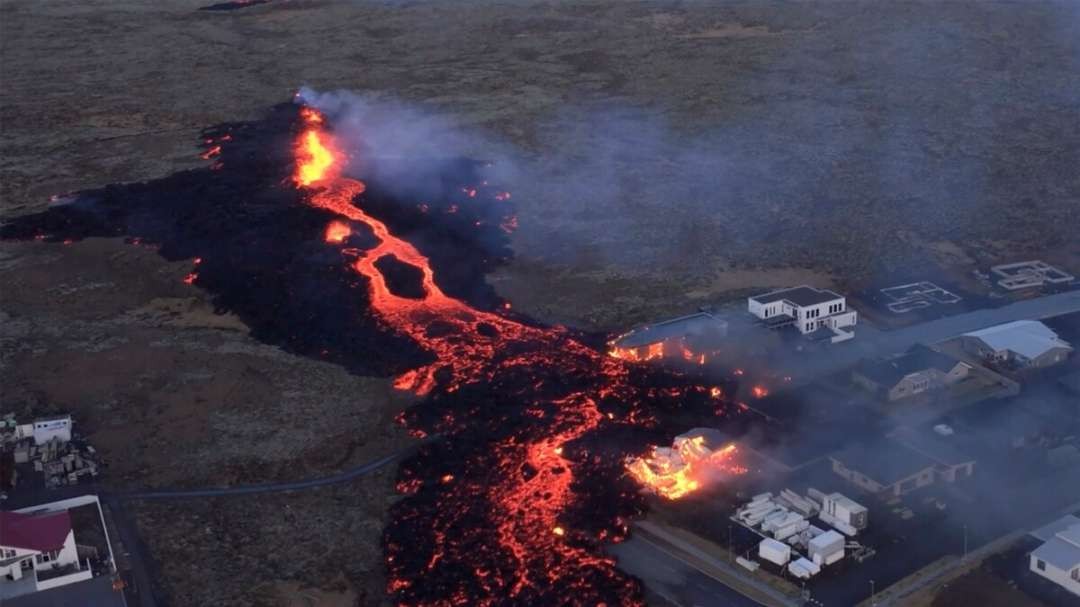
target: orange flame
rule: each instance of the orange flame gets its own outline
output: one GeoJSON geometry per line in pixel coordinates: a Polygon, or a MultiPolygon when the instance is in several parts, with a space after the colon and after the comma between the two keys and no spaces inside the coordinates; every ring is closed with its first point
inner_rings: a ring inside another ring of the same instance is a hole
{"type": "Polygon", "coordinates": [[[691,437],[681,436],[676,438],[672,448],[654,447],[649,457],[628,459],[626,466],[628,473],[643,486],[659,496],[672,500],[677,500],[698,490],[709,480],[719,474],[744,474],[747,470],[733,461],[738,452],[736,444],[728,444],[716,451],[710,450],[705,444],[705,436],[691,437]]]}
{"type": "Polygon", "coordinates": [[[612,346],[608,353],[610,357],[636,362],[640,362],[654,360],[663,358],[665,354],[663,341],[645,346],[634,348],[621,348],[616,346],[612,346]]]}

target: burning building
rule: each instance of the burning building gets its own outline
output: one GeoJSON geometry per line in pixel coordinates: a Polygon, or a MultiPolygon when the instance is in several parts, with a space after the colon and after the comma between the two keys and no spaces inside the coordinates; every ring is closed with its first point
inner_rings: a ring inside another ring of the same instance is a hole
{"type": "Polygon", "coordinates": [[[672,447],[653,447],[649,456],[628,458],[626,466],[629,474],[645,488],[662,497],[675,500],[694,492],[713,481],[747,472],[746,468],[738,463],[738,449],[735,444],[717,441],[716,432],[708,429],[695,429],[674,438],[672,447]]]}
{"type": "Polygon", "coordinates": [[[706,312],[689,315],[638,328],[611,341],[609,353],[616,358],[634,361],[642,361],[669,358],[681,359],[698,364],[705,364],[709,359],[709,355],[727,334],[728,326],[727,322],[706,312]]]}

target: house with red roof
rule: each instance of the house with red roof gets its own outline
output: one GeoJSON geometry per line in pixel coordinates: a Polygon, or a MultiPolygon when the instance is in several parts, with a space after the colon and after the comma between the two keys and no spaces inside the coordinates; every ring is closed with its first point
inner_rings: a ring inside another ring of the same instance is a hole
{"type": "Polygon", "coordinates": [[[26,514],[15,512],[0,512],[0,600],[27,593],[39,591],[89,579],[94,576],[88,564],[80,563],[70,513],[65,510],[43,514],[26,514]]]}

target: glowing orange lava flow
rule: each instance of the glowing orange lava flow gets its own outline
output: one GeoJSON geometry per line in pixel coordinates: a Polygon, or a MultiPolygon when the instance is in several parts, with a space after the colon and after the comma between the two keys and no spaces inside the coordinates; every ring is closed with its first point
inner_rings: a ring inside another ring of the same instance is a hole
{"type": "Polygon", "coordinates": [[[351,228],[345,223],[338,221],[332,221],[327,227],[325,234],[325,241],[329,243],[341,243],[351,235],[351,228]]]}
{"type": "MultiPolygon", "coordinates": [[[[513,343],[521,352],[500,361],[500,367],[555,368],[569,359],[598,370],[616,383],[627,372],[624,365],[570,338],[565,328],[534,328],[493,313],[478,310],[445,294],[436,282],[429,260],[410,243],[393,235],[387,226],[354,204],[365,189],[363,182],[341,175],[343,153],[333,148],[334,140],[322,130],[323,117],[309,110],[302,115],[308,125],[297,143],[296,185],[311,187],[309,203],[355,222],[369,226],[379,244],[365,251],[343,250],[343,255],[354,256],[352,268],[367,279],[372,311],[391,329],[405,334],[436,356],[434,363],[398,376],[394,386],[424,395],[434,388],[439,370],[441,388],[451,393],[467,383],[486,380],[494,373],[492,362],[513,343]],[[389,256],[421,270],[423,297],[402,297],[392,293],[376,262],[389,256]],[[428,329],[435,323],[445,328],[433,335],[428,329]]],[[[614,561],[567,542],[575,531],[559,524],[559,518],[573,499],[573,469],[562,453],[562,445],[592,431],[605,418],[596,405],[598,395],[574,394],[555,404],[559,412],[537,440],[525,444],[513,440],[497,444],[500,481],[486,488],[491,508],[487,515],[496,526],[499,545],[518,562],[510,579],[494,579],[491,571],[475,571],[476,582],[494,597],[517,597],[527,587],[542,593],[556,578],[585,580],[588,570],[600,568],[614,577],[614,561]],[[537,471],[533,476],[522,475],[524,467],[537,471]]],[[[435,520],[435,556],[429,566],[434,568],[449,548],[441,545],[454,520],[435,520]]],[[[473,498],[458,482],[446,484],[446,503],[473,498]]],[[[413,580],[391,578],[388,588],[393,592],[408,588],[413,580]]],[[[492,598],[471,604],[496,604],[498,599],[492,598]]],[[[543,418],[543,409],[531,412],[543,418]]]]}
{"type": "Polygon", "coordinates": [[[646,488],[660,496],[673,500],[681,498],[699,489],[708,482],[721,476],[746,473],[746,469],[734,462],[738,450],[735,444],[728,444],[715,451],[707,448],[705,436],[688,434],[676,437],[672,448],[654,447],[649,457],[633,458],[627,461],[627,472],[646,488]]]}

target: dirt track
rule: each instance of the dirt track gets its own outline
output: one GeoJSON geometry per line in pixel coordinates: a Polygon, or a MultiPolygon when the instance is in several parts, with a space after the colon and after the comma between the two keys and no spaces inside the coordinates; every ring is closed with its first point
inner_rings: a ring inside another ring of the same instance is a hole
{"type": "MultiPolygon", "coordinates": [[[[202,127],[256,117],[303,85],[354,90],[420,105],[481,138],[470,151],[482,156],[510,148],[524,178],[512,186],[522,210],[514,246],[519,259],[491,279],[522,309],[541,317],[593,327],[614,327],[696,307],[739,290],[800,282],[853,284],[916,262],[958,264],[1036,256],[1074,265],[1080,258],[1080,172],[1080,13],[1069,3],[835,3],[715,5],[671,2],[493,3],[386,3],[286,0],[229,13],[196,12],[199,2],[0,2],[0,211],[7,215],[38,209],[55,193],[160,176],[202,164],[195,143],[202,127]]],[[[5,410],[73,409],[113,462],[113,478],[131,484],[250,482],[332,471],[406,442],[389,427],[397,402],[382,380],[359,378],[255,344],[233,320],[210,312],[198,291],[179,282],[187,268],[119,243],[90,242],[72,245],[2,244],[0,316],[5,410]]],[[[178,605],[273,603],[276,587],[321,586],[368,603],[380,596],[379,530],[391,483],[389,476],[329,496],[285,497],[224,512],[196,506],[150,506],[139,517],[159,561],[200,564],[165,568],[165,587],[178,605]],[[354,543],[324,551],[341,536],[354,543]]]]}

